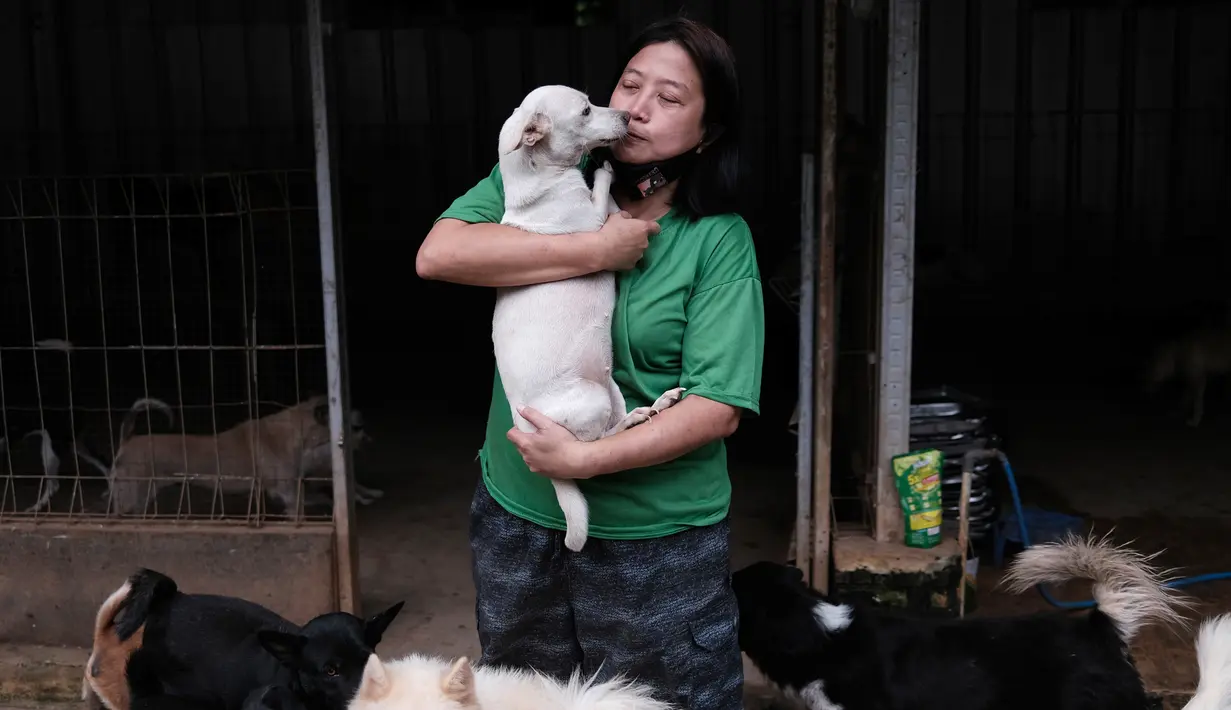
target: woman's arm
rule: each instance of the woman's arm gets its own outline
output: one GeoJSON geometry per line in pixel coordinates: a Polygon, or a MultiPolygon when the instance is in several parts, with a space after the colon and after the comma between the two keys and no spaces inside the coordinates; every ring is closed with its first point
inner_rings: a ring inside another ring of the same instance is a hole
{"type": "Polygon", "coordinates": [[[516,286],[550,282],[607,270],[618,271],[633,268],[648,245],[648,238],[660,230],[657,222],[632,218],[622,212],[609,217],[600,231],[560,235],[548,235],[533,233],[497,223],[482,222],[470,223],[454,218],[443,218],[437,221],[418,250],[415,269],[421,278],[462,284],[495,287],[516,286]]]}
{"type": "Polygon", "coordinates": [[[581,447],[577,470],[581,477],[590,477],[661,464],[678,458],[714,441],[731,436],[737,430],[741,414],[739,408],[699,396],[687,397],[643,423],[581,447]]]}
{"type": "Polygon", "coordinates": [[[648,238],[659,231],[658,223],[631,218],[627,213],[610,216],[598,231],[559,235],[538,234],[501,224],[504,211],[503,181],[497,165],[489,174],[451,204],[437,220],[419,248],[416,259],[416,271],[421,278],[462,284],[495,287],[519,286],[561,280],[607,270],[627,270],[635,265],[648,245],[648,238]]]}
{"type": "Polygon", "coordinates": [[[545,235],[532,233],[497,223],[468,223],[458,219],[444,218],[435,224],[421,245],[416,258],[416,271],[421,278],[470,285],[494,287],[518,286],[566,279],[603,270],[605,258],[603,240],[598,232],[566,235],[545,235]]]}
{"type": "Polygon", "coordinates": [[[736,431],[740,418],[739,408],[699,396],[687,396],[679,402],[648,420],[614,435],[591,442],[580,442],[566,429],[532,408],[523,408],[520,413],[539,430],[529,434],[513,428],[506,434],[519,450],[531,471],[559,479],[582,479],[671,461],[713,441],[727,437],[736,431]]]}

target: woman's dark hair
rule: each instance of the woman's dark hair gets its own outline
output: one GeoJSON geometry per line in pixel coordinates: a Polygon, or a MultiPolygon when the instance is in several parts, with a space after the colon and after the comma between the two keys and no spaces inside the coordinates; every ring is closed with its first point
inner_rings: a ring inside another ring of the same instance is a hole
{"type": "Polygon", "coordinates": [[[739,87],[734,55],[728,43],[708,26],[682,16],[663,18],[649,26],[633,39],[620,63],[615,86],[629,61],[646,46],[669,42],[677,43],[689,54],[699,73],[705,97],[706,140],[717,132],[718,136],[699,154],[686,174],[680,178],[673,200],[674,206],[690,219],[733,211],[738,199],[740,163],[739,150],[741,109],[739,87]]]}

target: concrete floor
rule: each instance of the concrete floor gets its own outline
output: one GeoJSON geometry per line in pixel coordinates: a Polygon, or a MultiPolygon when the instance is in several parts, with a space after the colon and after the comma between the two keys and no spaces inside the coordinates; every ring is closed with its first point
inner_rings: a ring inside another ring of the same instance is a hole
{"type": "MultiPolygon", "coordinates": [[[[1138,416],[1098,399],[1063,403],[1012,402],[1011,438],[1007,448],[1027,502],[1085,516],[1102,533],[1115,526],[1117,539],[1135,540],[1142,550],[1167,549],[1162,562],[1190,574],[1231,569],[1231,549],[1221,542],[1231,536],[1231,487],[1225,484],[1231,465],[1220,456],[1231,419],[1215,414],[1195,431],[1176,421],[1138,416]]],[[[373,505],[357,509],[364,612],[372,613],[402,599],[407,604],[381,644],[382,653],[393,656],[416,650],[453,657],[478,655],[466,514],[479,470],[475,456],[482,439],[482,419],[437,416],[410,422],[380,411],[364,409],[376,447],[357,458],[357,469],[364,482],[384,489],[387,494],[373,505]]],[[[733,445],[732,563],[737,567],[759,558],[785,558],[794,514],[793,436],[773,436],[776,421],[758,423],[761,436],[749,436],[742,429],[733,445]]],[[[1191,633],[1160,630],[1144,634],[1133,652],[1150,688],[1183,693],[1196,681],[1191,633]]],[[[1049,609],[1037,595],[1007,596],[994,589],[999,571],[984,568],[980,573],[979,615],[1000,615],[1049,609]]],[[[1213,583],[1188,589],[1202,602],[1198,615],[1231,610],[1231,583],[1213,583]]],[[[761,706],[766,694],[759,673],[746,666],[751,708],[761,706]]],[[[1085,598],[1089,589],[1074,587],[1073,593],[1085,598]]]]}
{"type": "MultiPolygon", "coordinates": [[[[381,643],[381,652],[392,656],[412,651],[476,658],[480,652],[474,621],[474,596],[467,531],[469,503],[479,476],[479,463],[474,459],[481,441],[482,423],[465,431],[455,426],[419,426],[397,430],[379,417],[364,412],[379,446],[356,461],[356,469],[365,482],[383,489],[386,495],[372,506],[358,506],[361,584],[364,613],[373,613],[403,599],[407,603],[381,643]]],[[[794,471],[788,466],[753,466],[733,463],[732,562],[737,567],[763,557],[785,558],[794,514],[794,471]]],[[[756,694],[759,675],[746,663],[751,693],[756,694]]]]}
{"type": "MultiPolygon", "coordinates": [[[[1231,407],[1212,397],[1207,407],[1207,419],[1196,430],[1152,407],[1115,401],[1111,397],[1094,395],[1055,402],[1036,396],[1008,403],[1011,412],[1006,450],[1027,503],[1082,517],[1096,535],[1111,533],[1115,540],[1146,552],[1162,552],[1155,563],[1181,577],[1231,570],[1231,548],[1224,542],[1231,537],[1231,458],[1227,458],[1225,441],[1231,429],[1231,407]]],[[[1197,680],[1193,634],[1202,618],[1231,611],[1231,581],[1215,581],[1183,588],[1198,604],[1188,616],[1192,629],[1147,627],[1133,644],[1134,659],[1149,688],[1162,693],[1190,693],[1197,680]]],[[[1000,570],[986,569],[980,573],[980,614],[1003,615],[1052,609],[1038,594],[1011,596],[996,591],[1000,570]]],[[[1089,599],[1089,584],[1080,581],[1052,591],[1060,599],[1089,599]]]]}
{"type": "MultiPolygon", "coordinates": [[[[1143,549],[1168,548],[1162,563],[1180,566],[1186,574],[1231,568],[1231,552],[1200,541],[1224,539],[1231,522],[1231,486],[1224,485],[1231,463],[1218,458],[1229,420],[1215,416],[1197,431],[1171,420],[1135,418],[1112,403],[1087,401],[1063,404],[1014,402],[1010,456],[1027,502],[1083,515],[1102,533],[1116,527],[1118,539],[1136,539],[1143,549]]],[[[401,426],[374,413],[367,417],[379,447],[356,462],[361,475],[387,492],[374,506],[358,508],[363,602],[368,612],[405,599],[406,606],[381,645],[384,653],[397,654],[413,650],[454,656],[478,654],[467,532],[467,508],[478,474],[477,451],[482,437],[482,422],[401,426]]],[[[777,455],[770,464],[745,455],[733,461],[733,566],[764,557],[785,558],[794,512],[794,476],[790,457],[777,455]]],[[[1160,630],[1138,643],[1138,662],[1152,687],[1182,691],[1195,680],[1190,634],[1160,630]]],[[[987,569],[981,574],[980,614],[1007,614],[1049,608],[1035,595],[1009,597],[994,590],[998,571],[987,569]]],[[[1204,602],[1200,614],[1231,609],[1231,583],[1212,583],[1188,590],[1204,602]]],[[[759,692],[760,675],[749,667],[750,692],[759,692]]],[[[794,446],[786,436],[779,445],[794,446]]]]}

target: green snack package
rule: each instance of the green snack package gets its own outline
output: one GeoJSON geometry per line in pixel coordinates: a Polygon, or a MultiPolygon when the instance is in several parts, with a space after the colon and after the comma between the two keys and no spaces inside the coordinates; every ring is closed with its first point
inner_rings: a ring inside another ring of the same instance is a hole
{"type": "Polygon", "coordinates": [[[940,543],[943,511],[941,489],[941,476],[944,460],[943,453],[935,448],[898,455],[892,458],[891,463],[902,509],[905,526],[905,542],[907,546],[919,548],[932,548],[940,543]]]}

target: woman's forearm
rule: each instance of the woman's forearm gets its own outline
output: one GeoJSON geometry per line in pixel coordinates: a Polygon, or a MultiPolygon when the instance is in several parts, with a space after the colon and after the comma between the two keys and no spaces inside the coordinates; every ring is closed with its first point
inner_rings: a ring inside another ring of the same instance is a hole
{"type": "Polygon", "coordinates": [[[578,468],[588,477],[655,465],[671,461],[714,441],[731,436],[738,427],[740,412],[737,408],[699,396],[689,396],[645,422],[611,436],[584,445],[584,457],[578,468]]]}
{"type": "Polygon", "coordinates": [[[442,219],[431,230],[418,251],[415,269],[421,278],[467,285],[494,287],[518,286],[556,281],[601,271],[599,251],[601,247],[597,233],[546,235],[528,232],[510,226],[492,223],[469,223],[451,219],[442,219]]]}

